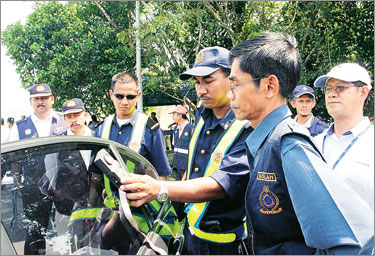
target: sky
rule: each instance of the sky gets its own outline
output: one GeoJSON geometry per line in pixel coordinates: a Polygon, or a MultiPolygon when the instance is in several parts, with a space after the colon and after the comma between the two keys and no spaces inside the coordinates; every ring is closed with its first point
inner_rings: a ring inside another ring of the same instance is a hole
{"type": "MultiPolygon", "coordinates": [[[[22,114],[23,115],[29,116],[33,111],[29,101],[29,94],[27,90],[22,88],[20,80],[12,61],[9,56],[6,56],[6,47],[1,44],[1,116],[5,119],[8,117],[13,117],[16,119],[20,119],[22,114]]],[[[31,1],[1,1],[1,32],[9,25],[19,21],[23,24],[25,24],[26,18],[33,11],[32,7],[35,2],[31,1]]]]}

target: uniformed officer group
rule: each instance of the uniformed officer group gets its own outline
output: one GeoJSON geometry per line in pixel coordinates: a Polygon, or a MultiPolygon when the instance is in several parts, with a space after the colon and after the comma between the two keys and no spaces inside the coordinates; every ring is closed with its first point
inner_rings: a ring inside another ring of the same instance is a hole
{"type": "MultiPolygon", "coordinates": [[[[302,65],[295,37],[277,32],[267,32],[240,43],[230,50],[217,46],[204,48],[197,54],[193,67],[180,74],[180,80],[192,79],[201,105],[195,112],[195,127],[188,122],[188,110],[182,105],[171,112],[175,127],[173,131],[174,158],[170,166],[165,151],[163,133],[157,122],[136,109],[137,102],[141,96],[137,76],[126,72],[114,75],[108,92],[116,111],[91,131],[85,124],[87,114],[82,101],[76,98],[65,101],[61,113],[53,110],[54,97],[48,84],[36,84],[30,88],[30,102],[35,112],[25,119],[17,122],[17,127],[10,136],[10,140],[59,135],[95,136],[115,141],[139,153],[151,162],[160,176],[160,181],[145,175],[133,174],[122,182],[121,190],[134,192],[126,194],[133,209],[155,200],[161,203],[167,200],[173,201],[178,219],[183,223],[184,246],[181,254],[223,254],[371,254],[374,250],[374,127],[362,113],[372,86],[370,76],[365,68],[355,63],[344,63],[334,66],[328,73],[317,78],[313,85],[324,90],[326,108],[333,121],[330,126],[311,113],[316,101],[315,90],[307,85],[298,85],[302,65]],[[298,113],[293,120],[287,104],[291,96],[290,104],[298,113]],[[176,180],[167,180],[173,172],[176,180]]],[[[40,229],[47,226],[53,198],[46,198],[37,185],[45,170],[42,161],[36,166],[24,166],[24,181],[30,185],[23,195],[25,212],[28,218],[39,224],[28,230],[24,254],[39,254],[45,252],[45,241],[40,229]]],[[[111,237],[121,238],[121,230],[106,228],[102,236],[104,246],[126,253],[111,237]]],[[[116,203],[116,195],[110,191],[109,180],[104,177],[104,196],[116,203]]],[[[122,224],[115,214],[107,223],[109,228],[122,224]]],[[[79,209],[83,217],[88,204],[79,208],[76,204],[72,211],[79,209]]],[[[82,155],[82,160],[89,166],[90,155],[82,155]]],[[[15,182],[20,185],[20,173],[14,172],[15,182]]]]}

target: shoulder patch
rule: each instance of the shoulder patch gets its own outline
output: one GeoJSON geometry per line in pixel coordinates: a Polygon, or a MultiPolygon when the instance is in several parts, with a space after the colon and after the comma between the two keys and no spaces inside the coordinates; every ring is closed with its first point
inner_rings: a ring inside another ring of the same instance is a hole
{"type": "Polygon", "coordinates": [[[152,118],[148,117],[147,124],[146,123],[147,127],[148,127],[152,130],[154,130],[160,126],[160,124],[154,120],[152,118]]]}

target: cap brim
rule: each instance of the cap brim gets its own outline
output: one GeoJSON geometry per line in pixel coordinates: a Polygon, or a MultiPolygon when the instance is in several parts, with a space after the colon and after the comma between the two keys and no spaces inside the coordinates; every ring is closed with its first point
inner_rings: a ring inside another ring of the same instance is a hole
{"type": "Polygon", "coordinates": [[[68,110],[62,113],[65,115],[66,114],[75,113],[82,112],[85,110],[81,109],[72,109],[68,110]]]}
{"type": "Polygon", "coordinates": [[[36,97],[51,96],[52,96],[52,93],[39,93],[41,94],[36,94],[30,95],[30,98],[36,97]]]}
{"type": "Polygon", "coordinates": [[[202,66],[201,67],[197,67],[190,69],[185,72],[181,74],[180,74],[179,78],[182,80],[186,80],[192,77],[193,76],[206,76],[211,74],[215,72],[221,68],[219,67],[214,68],[210,67],[206,67],[202,66]]]}
{"type": "Polygon", "coordinates": [[[328,75],[324,75],[319,77],[315,80],[314,85],[314,87],[325,87],[326,83],[326,81],[329,77],[328,75]]]}

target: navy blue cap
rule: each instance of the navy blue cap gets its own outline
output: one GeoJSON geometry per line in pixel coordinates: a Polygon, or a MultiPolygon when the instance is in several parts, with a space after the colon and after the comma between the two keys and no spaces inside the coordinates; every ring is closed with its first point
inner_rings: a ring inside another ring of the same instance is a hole
{"type": "Polygon", "coordinates": [[[309,94],[315,98],[315,94],[313,89],[310,87],[306,85],[300,85],[296,87],[293,92],[293,96],[294,98],[299,97],[302,95],[307,94],[309,94]]]}
{"type": "Polygon", "coordinates": [[[229,60],[229,50],[218,46],[214,46],[216,47],[211,47],[205,48],[200,51],[196,57],[195,62],[192,68],[186,71],[179,76],[181,80],[186,80],[194,76],[206,76],[211,74],[222,68],[226,68],[230,69],[231,67],[229,60]]]}
{"type": "Polygon", "coordinates": [[[38,97],[47,96],[51,96],[52,94],[51,88],[46,84],[36,84],[29,88],[30,96],[31,97],[38,97]]]}
{"type": "Polygon", "coordinates": [[[85,108],[83,103],[80,99],[76,98],[71,99],[63,103],[62,110],[63,114],[66,114],[80,112],[85,111],[85,108]]]}
{"type": "Polygon", "coordinates": [[[14,118],[13,117],[9,117],[7,120],[7,122],[13,124],[14,122],[14,118]]]}

